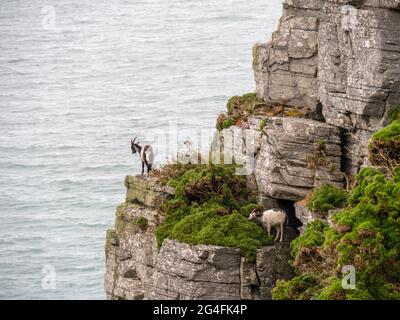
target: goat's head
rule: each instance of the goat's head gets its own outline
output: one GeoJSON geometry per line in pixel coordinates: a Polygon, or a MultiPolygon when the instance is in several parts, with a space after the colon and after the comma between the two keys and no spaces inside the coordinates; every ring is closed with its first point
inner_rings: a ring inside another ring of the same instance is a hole
{"type": "Polygon", "coordinates": [[[137,137],[136,137],[132,140],[131,141],[131,149],[133,154],[136,154],[134,153],[139,152],[140,147],[139,142],[136,142],[137,137]]]}
{"type": "Polygon", "coordinates": [[[258,208],[253,209],[250,214],[248,220],[254,221],[255,220],[256,220],[262,216],[262,212],[260,208],[256,207],[258,208]]]}

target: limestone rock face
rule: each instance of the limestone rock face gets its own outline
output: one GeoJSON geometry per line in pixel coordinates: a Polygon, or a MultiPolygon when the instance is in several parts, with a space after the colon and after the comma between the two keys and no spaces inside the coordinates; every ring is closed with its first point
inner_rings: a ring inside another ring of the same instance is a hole
{"type": "MultiPolygon", "coordinates": [[[[398,0],[363,0],[359,1],[345,0],[283,0],[283,15],[270,43],[266,44],[256,44],[253,51],[254,59],[253,67],[255,74],[257,94],[268,101],[307,108],[321,112],[327,123],[339,127],[364,140],[370,133],[379,129],[385,124],[387,112],[398,104],[400,97],[400,9],[398,0]]],[[[365,150],[346,154],[344,170],[351,176],[357,171],[365,160],[365,150]]],[[[348,139],[343,141],[343,146],[351,150],[354,145],[354,140],[348,139]]]]}
{"type": "Polygon", "coordinates": [[[377,1],[361,1],[358,7],[350,5],[353,1],[334,1],[325,3],[321,13],[319,33],[319,62],[318,66],[319,96],[324,107],[323,112],[327,122],[348,129],[355,127],[360,129],[375,130],[379,128],[379,123],[388,108],[399,100],[400,86],[399,76],[400,70],[399,60],[400,56],[400,12],[388,9],[387,4],[381,4],[377,1]]]}
{"type": "Polygon", "coordinates": [[[296,235],[291,228],[286,228],[284,242],[258,249],[256,262],[249,262],[241,255],[240,249],[206,245],[190,245],[167,239],[159,249],[154,233],[155,229],[164,219],[164,215],[160,208],[161,202],[153,199],[164,199],[170,196],[171,190],[160,187],[155,179],[140,177],[127,177],[127,201],[119,206],[116,211],[115,228],[107,231],[105,250],[106,256],[105,291],[109,299],[130,299],[134,300],[149,299],[271,299],[271,291],[277,279],[289,279],[292,275],[292,270],[288,263],[290,252],[290,242],[296,235]],[[140,225],[139,218],[144,218],[148,221],[145,229],[140,225]],[[144,189],[148,195],[142,194],[144,189]]]}
{"type": "Polygon", "coordinates": [[[271,43],[265,45],[257,43],[253,49],[255,75],[257,86],[256,91],[258,95],[271,102],[279,102],[300,107],[310,107],[315,108],[318,102],[317,67],[318,62],[317,58],[318,48],[318,24],[319,20],[315,17],[303,16],[299,13],[298,15],[287,15],[282,17],[279,24],[278,30],[273,34],[271,43]]]}
{"type": "Polygon", "coordinates": [[[303,234],[308,224],[312,222],[312,221],[319,220],[324,222],[332,226],[333,225],[331,219],[333,214],[337,212],[339,210],[337,209],[333,210],[329,210],[328,214],[322,215],[315,212],[314,212],[306,207],[305,203],[301,202],[299,202],[295,203],[295,214],[298,219],[302,222],[302,226],[297,229],[300,231],[300,234],[303,234]]]}
{"type": "Polygon", "coordinates": [[[178,299],[182,300],[195,299],[237,299],[240,297],[240,264],[241,258],[239,249],[203,245],[193,246],[171,240],[166,240],[163,244],[160,250],[152,278],[152,287],[149,292],[149,299],[178,299]]]}
{"type": "Polygon", "coordinates": [[[340,173],[341,159],[340,133],[338,128],[319,122],[307,119],[291,118],[269,118],[265,127],[262,139],[260,152],[256,159],[255,174],[259,191],[273,198],[297,201],[303,199],[311,189],[319,185],[328,183],[342,186],[343,177],[340,173]]]}
{"type": "MultiPolygon", "coordinates": [[[[366,148],[372,133],[386,124],[388,112],[398,104],[400,99],[400,0],[283,0],[283,15],[270,43],[255,45],[253,49],[253,65],[256,83],[256,94],[267,101],[254,107],[253,111],[265,105],[283,111],[270,114],[253,112],[231,127],[222,131],[222,137],[215,138],[216,150],[223,149],[225,164],[231,159],[241,165],[253,160],[248,169],[248,187],[258,191],[258,202],[266,209],[284,207],[290,215],[288,220],[294,220],[293,205],[295,201],[296,228],[302,222],[301,233],[311,221],[318,219],[331,224],[332,211],[323,216],[308,210],[302,200],[314,188],[322,184],[332,184],[340,187],[359,171],[360,167],[368,163],[366,148]],[[261,121],[266,121],[265,127],[260,128],[261,121]],[[292,113],[284,112],[290,109],[296,110],[292,113]]],[[[117,208],[114,228],[107,231],[105,250],[106,258],[105,289],[108,299],[271,299],[271,291],[278,279],[289,279],[294,275],[290,266],[290,243],[297,235],[294,229],[286,226],[284,242],[258,249],[255,262],[245,260],[239,249],[205,245],[190,245],[166,239],[159,249],[154,231],[166,219],[160,205],[175,193],[171,188],[160,186],[154,177],[126,177],[125,184],[127,188],[126,201],[117,208]]]]}
{"type": "Polygon", "coordinates": [[[364,146],[367,146],[372,135],[372,132],[365,130],[360,130],[355,131],[354,133],[350,132],[345,133],[342,140],[343,148],[343,159],[342,163],[346,166],[341,169],[344,171],[350,176],[355,176],[358,172],[360,168],[365,166],[369,166],[370,164],[368,157],[368,149],[364,146]]]}
{"type": "Polygon", "coordinates": [[[221,145],[224,155],[224,160],[226,164],[234,162],[240,164],[245,164],[248,160],[248,150],[250,150],[252,158],[256,154],[257,154],[261,147],[261,143],[262,133],[259,129],[259,124],[262,118],[253,116],[249,117],[246,129],[236,125],[231,126],[227,129],[222,130],[221,135],[221,145]]]}
{"type": "Polygon", "coordinates": [[[126,203],[141,203],[147,206],[152,207],[158,207],[163,200],[174,193],[173,189],[169,187],[161,186],[157,184],[156,178],[141,176],[127,176],[125,180],[125,186],[127,189],[126,199],[126,203]]]}

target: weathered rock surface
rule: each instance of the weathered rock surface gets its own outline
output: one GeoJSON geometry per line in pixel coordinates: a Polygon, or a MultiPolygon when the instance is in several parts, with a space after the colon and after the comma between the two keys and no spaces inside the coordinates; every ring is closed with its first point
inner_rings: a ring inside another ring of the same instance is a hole
{"type": "Polygon", "coordinates": [[[303,234],[308,224],[312,222],[312,221],[319,220],[324,222],[332,226],[332,222],[331,219],[333,214],[337,212],[337,210],[331,210],[326,214],[322,215],[307,208],[305,203],[303,201],[295,203],[295,214],[298,219],[302,222],[302,226],[297,229],[300,231],[300,234],[303,234]]]}
{"type": "MultiPolygon", "coordinates": [[[[270,102],[286,104],[316,110],[320,109],[327,123],[341,128],[365,140],[374,131],[378,130],[385,123],[388,110],[396,106],[400,99],[400,13],[398,0],[363,0],[359,1],[347,0],[283,0],[283,15],[270,43],[266,44],[256,44],[253,51],[254,59],[253,67],[255,74],[257,94],[270,102]]],[[[344,170],[352,176],[364,162],[365,149],[359,152],[347,153],[344,164],[344,170]]],[[[356,142],[347,139],[343,141],[343,146],[351,150],[356,142]]]]}
{"type": "Polygon", "coordinates": [[[348,176],[352,177],[356,175],[361,167],[368,166],[370,165],[368,158],[368,149],[366,148],[372,135],[372,132],[365,130],[360,129],[353,132],[346,132],[342,137],[343,164],[342,171],[346,172],[348,176]]]}
{"type": "Polygon", "coordinates": [[[221,135],[221,146],[224,156],[224,160],[226,164],[232,163],[232,161],[239,164],[243,164],[248,162],[249,150],[253,158],[259,151],[261,147],[262,132],[259,129],[259,124],[262,118],[260,117],[249,117],[246,128],[234,125],[227,129],[222,130],[221,135]]]}
{"type": "MultiPolygon", "coordinates": [[[[340,187],[359,171],[360,167],[368,163],[366,147],[372,133],[386,124],[388,112],[400,102],[400,0],[283,0],[283,15],[270,43],[254,45],[253,62],[257,95],[265,99],[265,104],[283,110],[291,106],[300,112],[299,118],[262,114],[246,117],[246,121],[222,131],[222,139],[216,139],[216,149],[223,149],[225,162],[230,159],[241,165],[254,158],[254,163],[250,164],[249,186],[259,191],[258,201],[265,209],[288,206],[293,210],[293,202],[301,200],[314,188],[322,184],[333,184],[340,187]],[[262,131],[259,126],[262,120],[268,121],[262,131]]],[[[242,258],[239,249],[200,245],[194,246],[167,239],[159,249],[153,231],[165,218],[160,206],[164,200],[173,195],[172,189],[159,186],[154,178],[126,177],[125,184],[127,188],[126,202],[119,206],[116,213],[115,228],[107,232],[105,288],[109,299],[271,299],[271,291],[277,279],[287,279],[293,275],[288,262],[290,258],[290,241],[297,236],[293,228],[286,228],[284,241],[258,250],[255,263],[242,258]]],[[[318,219],[331,224],[332,211],[323,216],[308,210],[303,201],[295,203],[295,216],[302,222],[301,233],[311,221],[318,219]]],[[[293,220],[294,212],[289,217],[293,220]]]]}
{"type": "Polygon", "coordinates": [[[303,17],[300,12],[295,15],[285,15],[281,18],[279,26],[277,31],[273,33],[272,40],[270,44],[256,44],[253,49],[255,78],[257,85],[256,91],[258,95],[270,102],[277,102],[302,107],[308,107],[315,108],[318,102],[317,58],[318,48],[318,18],[314,17],[304,16],[303,17]]]}
{"type": "Polygon", "coordinates": [[[159,250],[154,233],[155,227],[165,219],[163,213],[159,208],[163,200],[173,192],[168,189],[164,189],[157,184],[155,179],[139,177],[127,177],[127,202],[120,205],[116,211],[115,229],[108,230],[105,249],[106,257],[105,288],[108,299],[266,299],[270,299],[272,289],[277,279],[289,279],[293,274],[288,262],[290,251],[290,242],[296,235],[292,228],[286,228],[284,242],[258,249],[256,262],[250,262],[242,257],[239,249],[205,245],[190,245],[166,239],[159,250]],[[141,228],[137,220],[142,217],[149,221],[146,229],[141,228]],[[141,192],[145,189],[146,195],[141,192]]]}
{"type": "Polygon", "coordinates": [[[340,172],[341,160],[340,133],[338,128],[319,122],[307,119],[289,118],[269,118],[265,127],[261,145],[261,150],[256,159],[255,174],[259,191],[273,198],[297,201],[303,199],[314,187],[328,183],[342,186],[343,177],[340,172]]]}
{"type": "MultiPolygon", "coordinates": [[[[231,159],[239,164],[247,164],[252,170],[252,174],[247,177],[252,185],[254,179],[260,195],[260,203],[264,201],[265,209],[276,207],[276,199],[298,201],[304,198],[313,188],[323,184],[331,184],[343,187],[344,176],[341,172],[341,163],[342,153],[340,128],[310,119],[291,117],[274,117],[264,118],[267,124],[261,132],[259,125],[262,118],[258,117],[249,117],[247,129],[236,125],[222,131],[221,137],[224,155],[224,160],[231,159]],[[253,152],[253,156],[249,158],[249,152],[253,152]],[[249,149],[248,143],[252,143],[249,149]],[[250,135],[251,139],[247,139],[250,135]]],[[[351,155],[356,146],[352,150],[348,149],[346,155],[349,159],[349,166],[353,164],[351,155]]],[[[355,145],[358,141],[354,135],[349,135],[347,139],[353,139],[355,145]]],[[[358,162],[352,165],[355,169],[358,162]]]]}
{"type": "Polygon", "coordinates": [[[174,194],[174,190],[167,186],[161,186],[157,184],[157,179],[152,177],[138,176],[127,176],[125,180],[125,186],[127,189],[126,199],[126,203],[141,203],[147,206],[152,207],[159,207],[164,200],[166,198],[174,194]]]}

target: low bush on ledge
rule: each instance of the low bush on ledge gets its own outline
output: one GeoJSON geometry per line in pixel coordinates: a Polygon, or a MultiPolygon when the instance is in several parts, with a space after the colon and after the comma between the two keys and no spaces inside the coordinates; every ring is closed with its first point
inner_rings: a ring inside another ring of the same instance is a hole
{"type": "Polygon", "coordinates": [[[236,165],[190,165],[186,166],[179,164],[175,165],[168,165],[167,172],[163,175],[164,180],[168,176],[168,185],[176,189],[174,198],[165,202],[162,209],[166,212],[166,221],[155,231],[159,247],[164,239],[168,238],[195,245],[199,244],[214,245],[240,248],[243,254],[251,261],[255,259],[257,249],[272,243],[272,239],[256,224],[248,220],[249,212],[256,207],[255,195],[246,187],[246,178],[235,174],[236,165]]]}
{"type": "Polygon", "coordinates": [[[229,116],[232,116],[236,114],[236,116],[243,115],[247,113],[252,113],[253,110],[256,104],[261,103],[265,103],[264,99],[260,98],[254,93],[247,93],[241,96],[234,96],[229,99],[227,103],[227,111],[229,116]]]}
{"type": "Polygon", "coordinates": [[[369,151],[369,159],[373,165],[380,166],[386,168],[387,172],[392,172],[394,167],[400,165],[400,120],[393,120],[389,125],[374,134],[368,147],[369,151]]]}
{"type": "Polygon", "coordinates": [[[337,208],[341,208],[347,203],[348,193],[344,190],[339,188],[331,185],[323,185],[315,190],[313,194],[307,204],[307,208],[318,213],[322,214],[326,214],[329,210],[337,208]]]}
{"type": "Polygon", "coordinates": [[[304,108],[276,103],[268,102],[265,99],[258,97],[256,93],[247,93],[241,96],[234,96],[229,99],[226,105],[226,112],[219,113],[216,123],[216,130],[221,131],[235,125],[248,130],[250,127],[248,121],[250,116],[255,116],[263,118],[260,123],[259,128],[262,132],[266,124],[267,118],[274,117],[291,117],[304,118],[309,110],[304,108]]]}
{"type": "Polygon", "coordinates": [[[136,223],[139,227],[142,230],[146,230],[148,227],[148,222],[147,218],[143,217],[139,217],[136,221],[136,223]]]}
{"type": "Polygon", "coordinates": [[[388,115],[389,124],[396,120],[400,120],[400,105],[396,107],[391,110],[388,115]]]}
{"type": "Polygon", "coordinates": [[[273,291],[273,299],[380,299],[400,299],[400,168],[396,167],[390,176],[376,169],[370,168],[365,168],[357,175],[355,187],[351,190],[347,206],[332,217],[333,227],[319,221],[315,221],[309,224],[304,234],[292,242],[293,265],[296,270],[297,276],[289,281],[278,281],[273,291]],[[343,266],[349,266],[355,270],[355,287],[345,289],[342,285],[343,278],[348,272],[342,273],[343,266]]]}

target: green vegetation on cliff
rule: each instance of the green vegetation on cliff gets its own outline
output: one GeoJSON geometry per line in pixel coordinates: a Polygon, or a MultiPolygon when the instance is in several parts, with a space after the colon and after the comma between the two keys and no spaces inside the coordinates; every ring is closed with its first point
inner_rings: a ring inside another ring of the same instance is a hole
{"type": "Polygon", "coordinates": [[[219,132],[234,125],[244,128],[249,128],[249,123],[248,121],[250,116],[254,116],[260,119],[259,129],[262,131],[267,123],[267,119],[271,117],[296,117],[300,118],[305,117],[307,112],[304,108],[293,106],[276,103],[267,102],[265,99],[258,97],[256,93],[247,93],[241,96],[234,96],[229,99],[226,106],[227,110],[226,113],[220,113],[217,119],[216,128],[219,132]]]}
{"type": "Polygon", "coordinates": [[[333,228],[319,221],[315,221],[309,224],[304,234],[292,242],[293,265],[296,269],[298,275],[289,281],[279,281],[273,291],[273,299],[400,299],[400,168],[396,168],[391,175],[385,174],[379,170],[365,167],[357,176],[356,185],[350,194],[347,207],[333,216],[333,228]],[[356,289],[346,290],[342,288],[342,267],[348,265],[354,266],[356,273],[356,289]]]}
{"type": "Polygon", "coordinates": [[[386,127],[380,130],[373,135],[373,140],[385,140],[400,139],[400,120],[394,120],[386,127]]]}
{"type": "Polygon", "coordinates": [[[256,205],[255,195],[246,187],[246,178],[235,174],[236,166],[232,165],[194,165],[185,166],[177,164],[166,167],[167,173],[164,177],[168,176],[168,184],[176,190],[174,198],[165,202],[162,209],[167,213],[165,223],[156,230],[157,241],[160,246],[165,238],[173,239],[190,244],[200,244],[215,245],[240,248],[245,256],[251,260],[255,258],[256,250],[261,247],[272,243],[272,241],[259,226],[248,220],[248,214],[256,205]]]}
{"type": "Polygon", "coordinates": [[[388,126],[375,133],[372,137],[371,141],[368,147],[369,151],[369,159],[373,165],[382,166],[386,171],[388,173],[392,172],[395,167],[400,165],[400,120],[397,120],[398,114],[396,113],[392,116],[395,117],[388,126]]]}
{"type": "Polygon", "coordinates": [[[264,99],[260,98],[259,99],[255,93],[248,93],[241,96],[234,96],[229,99],[227,103],[227,111],[229,116],[233,116],[236,114],[238,116],[246,112],[251,113],[257,103],[265,103],[264,99]]]}
{"type": "Polygon", "coordinates": [[[323,185],[315,191],[310,199],[307,204],[307,208],[313,211],[317,212],[321,214],[326,214],[329,210],[342,207],[347,203],[348,193],[344,190],[339,188],[331,185],[323,185]]]}
{"type": "Polygon", "coordinates": [[[398,106],[389,112],[388,118],[389,122],[389,124],[392,122],[396,120],[400,120],[400,105],[398,106]]]}
{"type": "Polygon", "coordinates": [[[143,217],[139,217],[136,221],[136,223],[139,227],[142,230],[146,230],[148,226],[148,222],[147,218],[143,217]]]}
{"type": "Polygon", "coordinates": [[[259,126],[259,130],[262,131],[263,131],[267,124],[267,120],[266,119],[262,119],[260,122],[259,126]]]}
{"type": "Polygon", "coordinates": [[[400,299],[400,168],[399,163],[400,147],[400,122],[397,118],[399,113],[395,110],[392,114],[389,125],[373,135],[369,145],[369,157],[374,167],[362,169],[356,177],[356,184],[348,194],[329,186],[324,186],[315,191],[308,204],[310,210],[325,212],[333,207],[345,207],[332,216],[332,226],[320,221],[311,222],[302,235],[291,243],[294,267],[298,276],[288,281],[278,281],[273,291],[273,299],[380,299],[400,299]],[[346,290],[342,283],[344,275],[341,270],[345,266],[351,266],[355,271],[355,287],[346,290]]]}
{"type": "Polygon", "coordinates": [[[247,120],[247,117],[253,113],[256,106],[261,104],[265,104],[264,99],[260,98],[254,93],[247,93],[241,96],[234,96],[229,99],[226,106],[227,110],[227,113],[221,113],[217,119],[216,129],[220,131],[224,129],[227,129],[233,125],[240,125],[247,120]]]}

